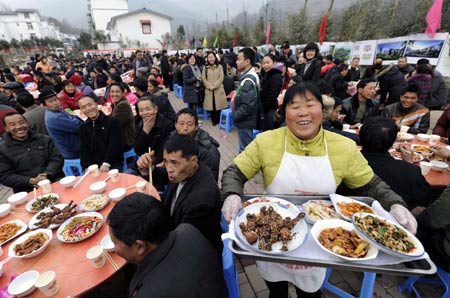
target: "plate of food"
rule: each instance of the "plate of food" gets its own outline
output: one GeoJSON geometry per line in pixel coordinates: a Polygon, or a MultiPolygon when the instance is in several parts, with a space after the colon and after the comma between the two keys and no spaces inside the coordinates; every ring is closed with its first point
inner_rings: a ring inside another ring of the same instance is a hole
{"type": "Polygon", "coordinates": [[[76,213],[76,204],[72,201],[68,204],[57,204],[49,207],[39,212],[32,217],[28,223],[28,227],[33,230],[35,229],[42,228],[54,229],[60,226],[64,221],[72,216],[76,213]]]}
{"type": "Polygon", "coordinates": [[[367,204],[360,201],[343,196],[335,194],[330,194],[330,198],[338,214],[344,219],[351,222],[352,215],[358,212],[375,213],[373,209],[367,204]]]}
{"type": "Polygon", "coordinates": [[[294,206],[294,204],[286,200],[280,198],[268,196],[259,196],[261,197],[256,197],[248,200],[242,203],[243,208],[244,208],[252,204],[257,203],[271,202],[278,203],[282,204],[289,208],[293,206],[294,206]]]}
{"type": "Polygon", "coordinates": [[[32,258],[39,255],[43,252],[50,242],[52,238],[52,231],[49,229],[37,229],[37,230],[29,232],[23,235],[17,239],[10,245],[9,249],[8,256],[16,258],[32,258]]]}
{"type": "Polygon", "coordinates": [[[39,196],[27,203],[26,207],[25,205],[25,210],[32,213],[35,213],[40,211],[57,203],[59,199],[59,195],[55,193],[51,193],[47,194],[44,194],[39,196]]]}
{"type": "Polygon", "coordinates": [[[398,131],[396,140],[399,141],[409,141],[414,139],[416,137],[412,134],[399,132],[398,131]]]}
{"type": "Polygon", "coordinates": [[[56,234],[59,241],[66,243],[74,243],[82,241],[94,235],[101,227],[103,223],[103,217],[100,213],[96,212],[86,212],[74,216],[65,221],[58,229],[56,234]]]}
{"type": "Polygon", "coordinates": [[[378,250],[377,246],[363,239],[355,232],[355,228],[352,223],[339,219],[327,219],[323,220],[317,221],[311,229],[311,234],[314,239],[321,249],[330,254],[348,261],[363,261],[376,258],[378,254],[378,250]]]}
{"type": "MultiPolygon", "coordinates": [[[[398,160],[402,160],[401,152],[399,150],[395,149],[391,149],[388,151],[392,157],[398,160]]],[[[423,160],[424,160],[424,156],[416,152],[415,151],[413,157],[413,162],[419,162],[423,160]]]]}
{"type": "Polygon", "coordinates": [[[237,236],[246,248],[263,253],[270,254],[282,254],[286,252],[294,250],[303,244],[308,234],[308,228],[304,218],[304,213],[300,211],[298,207],[294,205],[288,207],[282,203],[266,202],[252,204],[240,210],[235,220],[235,227],[237,236]]]}
{"type": "Polygon", "coordinates": [[[106,206],[109,201],[109,197],[102,194],[93,194],[84,199],[79,205],[79,210],[82,211],[98,211],[102,209],[106,206]]]}
{"type": "Polygon", "coordinates": [[[22,234],[26,231],[28,227],[27,226],[23,221],[15,219],[7,222],[1,225],[0,226],[0,246],[8,242],[18,236],[22,234]]]}
{"type": "Polygon", "coordinates": [[[424,248],[420,241],[417,238],[404,228],[397,224],[382,217],[373,214],[363,213],[355,213],[352,218],[353,225],[355,226],[355,230],[358,235],[364,239],[378,246],[383,252],[399,257],[421,257],[424,253],[424,248]]]}
{"type": "Polygon", "coordinates": [[[327,219],[340,218],[336,211],[331,201],[323,200],[309,200],[302,205],[303,209],[305,213],[305,218],[308,223],[313,224],[317,221],[327,219]]]}

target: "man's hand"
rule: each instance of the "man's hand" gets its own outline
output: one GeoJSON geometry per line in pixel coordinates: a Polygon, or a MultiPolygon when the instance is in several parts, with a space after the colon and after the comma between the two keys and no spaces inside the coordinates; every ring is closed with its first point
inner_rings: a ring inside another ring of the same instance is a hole
{"type": "Polygon", "coordinates": [[[104,173],[109,171],[110,170],[110,166],[106,165],[107,164],[102,164],[99,170],[100,170],[101,173],[104,173]]]}
{"type": "Polygon", "coordinates": [[[137,165],[142,174],[148,174],[149,170],[148,172],[149,167],[153,165],[153,161],[155,160],[155,151],[151,151],[151,153],[146,153],[140,156],[138,160],[137,161],[137,165]]]}
{"type": "Polygon", "coordinates": [[[450,150],[449,150],[444,147],[439,146],[435,145],[429,147],[430,151],[431,151],[436,155],[445,159],[447,159],[450,155],[450,150]]]}
{"type": "Polygon", "coordinates": [[[36,177],[32,178],[30,178],[30,181],[29,179],[31,185],[37,185],[37,183],[43,180],[47,179],[47,174],[45,173],[39,173],[36,177]]]}
{"type": "Polygon", "coordinates": [[[405,146],[401,146],[399,147],[401,154],[402,160],[403,160],[409,163],[414,163],[413,159],[414,153],[414,151],[412,149],[405,146]]]}
{"type": "Polygon", "coordinates": [[[242,203],[241,199],[239,195],[233,194],[234,195],[229,195],[225,200],[222,209],[222,213],[225,219],[228,223],[232,220],[231,219],[235,217],[238,212],[242,207],[242,203]]]}
{"type": "Polygon", "coordinates": [[[395,204],[391,206],[390,210],[390,214],[404,227],[410,232],[415,235],[417,231],[417,222],[415,218],[409,210],[403,206],[399,204],[395,204]]]}

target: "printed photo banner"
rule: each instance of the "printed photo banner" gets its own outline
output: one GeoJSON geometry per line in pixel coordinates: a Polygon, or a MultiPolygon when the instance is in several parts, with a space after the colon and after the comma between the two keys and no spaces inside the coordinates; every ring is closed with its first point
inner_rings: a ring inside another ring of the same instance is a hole
{"type": "Polygon", "coordinates": [[[404,54],[407,58],[407,62],[411,64],[416,64],[419,59],[424,58],[428,59],[432,65],[437,65],[443,48],[448,36],[448,33],[436,33],[433,39],[429,38],[426,34],[420,34],[410,35],[404,54]]]}
{"type": "Polygon", "coordinates": [[[333,55],[334,57],[335,58],[339,58],[342,62],[344,59],[347,60],[349,64],[350,63],[353,57],[352,54],[353,47],[353,43],[349,42],[337,42],[335,46],[333,55]]]}
{"type": "Polygon", "coordinates": [[[446,39],[442,50],[441,51],[441,55],[437,64],[436,68],[443,76],[450,77],[450,34],[448,34],[446,39]]]}
{"type": "Polygon", "coordinates": [[[324,58],[327,55],[333,55],[336,43],[334,42],[323,42],[323,44],[321,45],[318,44],[320,53],[324,58]]]}
{"type": "Polygon", "coordinates": [[[377,45],[377,40],[365,40],[367,41],[362,41],[354,42],[352,48],[352,52],[351,59],[355,58],[359,58],[360,60],[360,65],[372,65],[375,58],[375,53],[377,45]]]}
{"type": "Polygon", "coordinates": [[[397,63],[398,58],[403,57],[407,46],[408,40],[408,36],[402,36],[404,37],[399,37],[388,39],[382,39],[378,40],[375,56],[383,58],[383,65],[387,65],[391,63],[397,63]]]}

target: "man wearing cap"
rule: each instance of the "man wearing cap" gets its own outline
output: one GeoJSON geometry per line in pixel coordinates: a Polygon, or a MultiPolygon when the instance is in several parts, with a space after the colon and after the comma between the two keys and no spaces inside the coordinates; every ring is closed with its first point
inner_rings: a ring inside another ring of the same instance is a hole
{"type": "Polygon", "coordinates": [[[292,62],[296,63],[297,62],[297,58],[290,48],[290,45],[288,41],[285,41],[282,46],[281,48],[281,52],[278,58],[278,61],[283,62],[292,62]]]}
{"type": "Polygon", "coordinates": [[[2,104],[10,106],[14,108],[15,108],[16,104],[15,98],[13,92],[14,94],[14,91],[20,88],[23,88],[23,85],[19,83],[15,82],[10,82],[3,84],[2,89],[3,87],[3,94],[7,95],[5,96],[0,96],[0,104],[2,104]]]}
{"type": "Polygon", "coordinates": [[[62,155],[66,159],[72,159],[79,158],[79,154],[80,146],[78,133],[82,123],[81,119],[75,116],[69,115],[64,112],[63,107],[57,96],[56,92],[52,89],[44,88],[39,96],[39,100],[47,109],[45,113],[45,124],[49,134],[53,139],[57,148],[58,148],[62,155]]]}
{"type": "Polygon", "coordinates": [[[13,188],[14,193],[24,191],[28,192],[33,190],[33,188],[40,180],[49,179],[52,183],[65,176],[62,170],[64,161],[53,141],[49,136],[38,134],[30,130],[27,121],[22,115],[15,113],[8,113],[2,119],[4,125],[7,132],[3,141],[0,142],[0,182],[4,185],[13,188]]]}
{"type": "Polygon", "coordinates": [[[150,67],[149,63],[143,56],[143,54],[141,50],[137,50],[135,53],[136,57],[131,63],[131,65],[130,65],[134,71],[134,72],[137,77],[138,73],[138,69],[141,67],[145,67],[149,68],[150,67]]]}

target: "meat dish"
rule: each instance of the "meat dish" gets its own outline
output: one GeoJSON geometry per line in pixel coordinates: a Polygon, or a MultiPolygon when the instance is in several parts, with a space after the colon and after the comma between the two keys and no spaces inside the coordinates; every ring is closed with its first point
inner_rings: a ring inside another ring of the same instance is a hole
{"type": "Polygon", "coordinates": [[[48,235],[42,232],[40,232],[33,235],[28,238],[28,239],[21,243],[16,245],[14,248],[14,253],[15,251],[16,256],[22,256],[27,255],[41,248],[49,239],[48,235]]]}
{"type": "Polygon", "coordinates": [[[348,257],[357,258],[363,258],[366,256],[369,249],[369,244],[365,241],[360,238],[354,231],[349,231],[340,227],[336,228],[331,228],[325,229],[320,233],[318,238],[321,245],[334,253],[344,256],[348,257]]]}
{"type": "Polygon", "coordinates": [[[48,228],[51,224],[59,225],[65,221],[66,219],[70,217],[76,213],[76,205],[72,200],[68,205],[61,209],[51,205],[51,211],[46,212],[42,212],[37,216],[38,222],[34,224],[33,229],[42,228],[48,228]]]}
{"type": "Polygon", "coordinates": [[[374,212],[371,208],[365,205],[355,202],[350,202],[344,203],[342,202],[338,202],[337,204],[340,210],[340,212],[343,216],[347,217],[351,217],[354,213],[360,212],[371,213],[373,214],[374,212]]]}
{"type": "Polygon", "coordinates": [[[272,251],[272,244],[282,241],[282,246],[281,251],[288,251],[288,242],[293,239],[292,229],[305,215],[303,212],[299,213],[296,217],[292,219],[289,217],[284,218],[271,206],[267,207],[264,206],[260,208],[260,214],[252,213],[247,214],[247,223],[241,222],[239,226],[244,236],[249,244],[252,245],[259,241],[258,246],[259,249],[265,251],[272,251]]]}
{"type": "Polygon", "coordinates": [[[7,223],[0,226],[0,243],[2,243],[13,237],[22,227],[18,225],[15,223],[7,223]]]}

